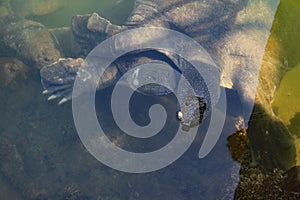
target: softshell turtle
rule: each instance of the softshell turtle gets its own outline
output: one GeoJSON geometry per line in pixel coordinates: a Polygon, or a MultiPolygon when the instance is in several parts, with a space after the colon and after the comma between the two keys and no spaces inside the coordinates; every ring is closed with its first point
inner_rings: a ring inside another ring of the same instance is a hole
{"type": "MultiPolygon", "coordinates": [[[[140,27],[161,27],[176,30],[186,34],[201,44],[206,47],[212,44],[215,40],[219,40],[230,28],[238,11],[243,7],[240,4],[232,1],[211,1],[207,2],[199,1],[183,1],[179,0],[175,1],[153,1],[137,0],[134,9],[124,25],[115,25],[95,13],[91,15],[73,17],[72,29],[75,40],[81,45],[83,54],[86,54],[103,39],[125,30],[140,27]]],[[[194,79],[194,83],[193,87],[197,89],[195,98],[189,98],[192,104],[197,105],[198,109],[185,109],[187,112],[182,113],[181,120],[187,127],[193,124],[198,124],[205,108],[209,108],[210,98],[203,98],[208,95],[207,88],[203,85],[203,80],[197,79],[194,75],[196,72],[189,68],[189,63],[185,60],[172,53],[155,50],[148,50],[143,52],[138,51],[127,55],[125,59],[120,59],[113,63],[106,72],[105,76],[98,82],[98,88],[101,89],[109,85],[117,79],[120,75],[137,66],[150,61],[169,65],[186,76],[188,80],[194,79]],[[191,116],[197,116],[192,120],[187,117],[186,113],[192,114],[191,116]]],[[[73,83],[80,65],[81,61],[76,65],[76,60],[69,59],[67,60],[61,60],[49,66],[44,67],[41,71],[42,81],[46,93],[51,93],[50,99],[61,98],[60,104],[71,99],[73,83]]],[[[143,89],[143,92],[158,95],[164,95],[170,92],[159,87],[152,86],[143,89]]],[[[159,79],[166,79],[165,83],[167,80],[164,74],[160,74],[159,79]]],[[[123,46],[130,41],[130,38],[120,46],[123,46]]],[[[143,36],[139,36],[143,42],[143,36]]],[[[138,79],[143,77],[135,77],[138,79]]]]}
{"type": "MultiPolygon", "coordinates": [[[[252,121],[258,120],[259,127],[270,128],[268,134],[272,131],[281,136],[281,140],[266,141],[279,146],[275,156],[270,156],[259,162],[267,168],[279,167],[285,169],[292,167],[295,160],[294,145],[288,131],[279,119],[275,117],[271,107],[271,103],[274,91],[283,75],[280,69],[281,65],[267,66],[260,68],[276,10],[279,1],[270,2],[259,0],[245,0],[241,1],[229,0],[198,1],[194,0],[181,1],[151,0],[137,0],[133,11],[124,25],[116,25],[96,14],[74,17],[72,21],[72,31],[75,39],[80,45],[84,56],[104,39],[125,30],[143,26],[151,26],[169,28],[186,34],[202,45],[210,54],[219,68],[221,77],[215,77],[221,79],[220,85],[237,91],[243,108],[238,114],[244,119],[246,128],[252,112],[254,101],[257,109],[268,117],[261,122],[257,116],[252,114],[252,121]],[[276,79],[271,80],[267,72],[275,75],[276,79]],[[260,83],[256,100],[255,95],[258,82],[260,83]],[[267,90],[262,89],[267,85],[267,90]]],[[[72,88],[82,59],[63,59],[53,64],[45,67],[41,70],[42,83],[45,89],[44,93],[51,94],[50,99],[60,98],[62,104],[72,98],[72,88]]],[[[130,69],[148,60],[153,60],[176,67],[188,79],[195,78],[195,71],[191,70],[189,63],[175,55],[153,49],[151,52],[161,57],[156,60],[156,56],[147,55],[147,51],[141,52],[134,52],[124,60],[120,59],[113,63],[105,73],[102,79],[97,80],[99,90],[114,82],[116,78],[124,73],[121,69],[130,69]]],[[[191,102],[182,105],[184,112],[180,115],[183,125],[188,126],[200,120],[203,113],[204,107],[210,107],[210,98],[206,96],[208,93],[203,84],[197,85],[202,80],[196,77],[197,84],[193,85],[196,92],[195,98],[189,99],[191,102]]],[[[254,154],[256,161],[260,155],[254,154]]],[[[143,34],[139,38],[143,42],[143,34]]]]}

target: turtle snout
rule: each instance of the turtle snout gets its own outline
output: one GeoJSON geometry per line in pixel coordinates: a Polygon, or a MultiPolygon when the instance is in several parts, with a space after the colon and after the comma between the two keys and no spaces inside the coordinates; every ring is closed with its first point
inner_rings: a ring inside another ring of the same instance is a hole
{"type": "Polygon", "coordinates": [[[182,128],[182,130],[187,132],[188,130],[189,132],[190,126],[191,126],[190,121],[186,121],[186,117],[185,117],[183,112],[182,111],[178,111],[177,114],[177,119],[181,122],[182,128]]]}

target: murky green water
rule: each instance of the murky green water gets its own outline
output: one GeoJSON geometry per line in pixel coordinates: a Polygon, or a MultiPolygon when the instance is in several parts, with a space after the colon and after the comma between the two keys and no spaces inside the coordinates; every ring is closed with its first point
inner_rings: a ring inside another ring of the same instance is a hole
{"type": "Polygon", "coordinates": [[[281,58],[285,64],[286,69],[289,70],[283,79],[278,89],[273,103],[273,107],[275,112],[284,122],[288,127],[291,132],[295,138],[297,153],[297,164],[300,165],[300,143],[299,139],[300,129],[300,120],[299,116],[300,110],[300,45],[300,2],[293,0],[288,0],[283,6],[280,17],[282,19],[277,23],[283,27],[278,29],[276,34],[281,41],[284,50],[282,52],[281,58]]]}
{"type": "MultiPolygon", "coordinates": [[[[54,27],[69,26],[71,17],[78,14],[87,14],[95,12],[99,13],[103,16],[111,20],[112,22],[120,24],[124,21],[130,12],[133,7],[133,0],[91,0],[81,1],[77,0],[75,1],[69,0],[65,1],[55,0],[47,0],[50,2],[57,2],[57,4],[61,4],[55,10],[49,14],[47,14],[40,16],[32,16],[29,18],[39,21],[49,27],[54,27]]],[[[20,2],[25,2],[24,0],[20,2]]]]}
{"type": "MultiPolygon", "coordinates": [[[[204,138],[205,130],[201,130],[190,149],[176,162],[164,169],[155,172],[144,174],[129,174],[116,171],[102,164],[92,157],[82,144],[77,134],[73,120],[71,103],[59,107],[56,102],[48,102],[46,97],[41,94],[43,89],[41,85],[38,70],[30,70],[30,66],[19,68],[6,67],[6,63],[17,63],[13,59],[10,51],[3,51],[0,60],[0,113],[0,199],[98,199],[105,200],[170,199],[174,200],[197,199],[233,198],[234,190],[239,178],[240,164],[233,161],[227,147],[227,138],[235,129],[235,120],[228,117],[220,139],[212,152],[204,159],[198,159],[198,152],[204,138]],[[3,76],[9,73],[11,76],[3,76]]],[[[277,91],[273,106],[276,113],[289,128],[296,140],[297,148],[300,141],[300,81],[300,4],[298,0],[285,0],[279,7],[278,22],[276,32],[271,32],[275,39],[279,39],[281,53],[280,58],[291,71],[287,73],[277,91]]],[[[134,0],[65,0],[11,0],[12,10],[20,16],[29,19],[40,22],[48,28],[69,27],[71,17],[78,14],[85,14],[96,12],[109,19],[116,24],[122,24],[132,9],[134,0]]],[[[100,113],[98,117],[102,119],[112,141],[116,144],[122,145],[124,139],[110,118],[108,108],[110,100],[107,94],[111,93],[112,87],[98,93],[96,98],[100,113]]],[[[167,135],[159,137],[153,141],[142,146],[143,150],[157,148],[172,139],[172,128],[166,128],[167,135]]],[[[158,100],[170,109],[169,116],[175,116],[177,107],[174,101],[158,100]]],[[[142,124],[147,122],[147,115],[137,112],[133,114],[142,124]]],[[[148,100],[143,96],[138,96],[140,102],[154,102],[157,100],[148,100]]],[[[135,110],[140,111],[145,109],[145,105],[141,103],[136,105],[135,110]]],[[[175,122],[175,127],[179,126],[179,122],[175,122]]],[[[131,144],[123,144],[129,148],[131,144]]]]}
{"type": "Polygon", "coordinates": [[[298,64],[294,69],[287,73],[283,80],[277,93],[275,100],[273,104],[275,110],[277,114],[284,122],[288,127],[295,139],[296,146],[297,150],[297,165],[300,165],[300,102],[300,82],[299,84],[300,76],[300,65],[298,64]]]}

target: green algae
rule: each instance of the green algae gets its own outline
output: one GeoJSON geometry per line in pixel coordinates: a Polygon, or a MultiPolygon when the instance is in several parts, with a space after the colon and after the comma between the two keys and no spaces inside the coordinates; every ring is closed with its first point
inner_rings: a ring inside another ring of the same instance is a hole
{"type": "MultiPolygon", "coordinates": [[[[289,125],[292,121],[294,125],[296,125],[295,120],[299,122],[299,126],[300,126],[300,122],[299,117],[298,119],[296,114],[300,112],[300,62],[294,69],[288,72],[287,73],[283,79],[277,92],[273,103],[273,107],[277,115],[283,120],[285,124],[289,125]]],[[[293,134],[297,134],[295,131],[293,134]]]]}

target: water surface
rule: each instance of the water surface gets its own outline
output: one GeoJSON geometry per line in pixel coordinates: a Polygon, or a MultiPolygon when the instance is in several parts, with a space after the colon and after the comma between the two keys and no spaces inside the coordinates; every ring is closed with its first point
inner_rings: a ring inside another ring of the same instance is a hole
{"type": "MultiPolygon", "coordinates": [[[[38,72],[34,72],[28,77],[24,77],[12,85],[1,84],[0,103],[0,143],[0,162],[1,166],[0,181],[0,199],[29,199],[34,196],[47,197],[51,199],[71,199],[77,197],[84,199],[122,200],[126,199],[161,200],[170,199],[174,200],[193,199],[200,199],[233,198],[234,190],[239,179],[238,175],[240,164],[232,160],[231,155],[227,147],[227,138],[235,129],[233,119],[227,118],[225,127],[217,144],[212,152],[204,159],[198,159],[198,152],[203,140],[208,121],[203,123],[195,141],[189,150],[177,161],[164,169],[155,172],[144,174],[129,174],[116,171],[102,164],[90,155],[80,141],[75,128],[72,116],[72,110],[70,102],[60,107],[56,102],[48,102],[46,96],[41,95],[42,89],[38,72]]],[[[287,63],[288,69],[294,69],[286,74],[278,90],[273,105],[277,114],[288,126],[295,137],[297,144],[300,137],[300,85],[299,81],[300,75],[299,55],[300,43],[299,2],[295,0],[286,0],[281,4],[278,25],[284,27],[272,35],[280,35],[282,39],[282,60],[287,63]]],[[[116,23],[120,24],[124,21],[132,9],[134,0],[85,0],[68,0],[64,1],[54,0],[43,1],[33,0],[11,0],[13,8],[20,16],[40,22],[49,28],[69,27],[71,16],[96,12],[116,23]],[[49,8],[45,9],[48,4],[49,8]]],[[[98,103],[99,114],[111,140],[118,145],[132,148],[128,143],[124,144],[124,138],[111,119],[111,114],[108,108],[112,87],[98,93],[96,99],[98,103]]],[[[148,105],[159,102],[168,107],[170,116],[175,116],[177,107],[172,97],[165,99],[148,99],[142,95],[137,95],[138,102],[133,111],[133,116],[137,118],[137,123],[145,124],[149,122],[143,101],[148,105]]],[[[157,139],[137,147],[144,147],[143,151],[153,148],[158,148],[172,139],[173,130],[167,127],[163,135],[157,139]]],[[[173,129],[179,126],[179,122],[175,121],[173,129]]],[[[134,140],[131,144],[137,144],[134,140]]]]}

